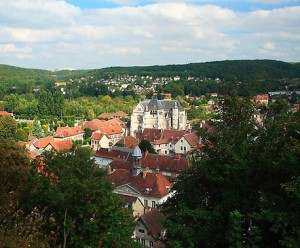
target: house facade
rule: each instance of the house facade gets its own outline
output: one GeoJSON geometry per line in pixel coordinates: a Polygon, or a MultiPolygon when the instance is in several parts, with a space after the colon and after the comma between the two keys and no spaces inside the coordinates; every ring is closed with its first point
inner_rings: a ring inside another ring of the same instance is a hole
{"type": "Polygon", "coordinates": [[[187,120],[186,114],[184,109],[178,101],[174,100],[158,100],[155,98],[150,99],[152,100],[147,99],[142,101],[135,107],[131,116],[130,133],[133,137],[139,138],[144,129],[147,128],[161,129],[162,130],[167,129],[186,130],[188,129],[187,120]]]}

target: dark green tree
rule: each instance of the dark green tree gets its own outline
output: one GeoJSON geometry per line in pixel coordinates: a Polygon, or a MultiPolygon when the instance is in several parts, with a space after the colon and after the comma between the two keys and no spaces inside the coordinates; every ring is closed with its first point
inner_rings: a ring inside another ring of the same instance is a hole
{"type": "Polygon", "coordinates": [[[107,171],[100,168],[96,165],[94,160],[90,159],[90,150],[86,148],[79,148],[69,153],[45,153],[43,157],[33,161],[31,173],[31,189],[27,197],[26,196],[20,204],[28,214],[35,208],[42,210],[44,217],[48,223],[41,231],[49,237],[53,237],[51,245],[55,247],[124,247],[131,242],[131,238],[133,231],[133,222],[132,213],[125,207],[123,202],[118,195],[113,193],[113,186],[107,175],[107,171]]]}
{"type": "Polygon", "coordinates": [[[167,229],[167,247],[298,247],[300,242],[300,154],[299,113],[294,114],[287,111],[284,106],[271,109],[267,115],[264,128],[256,128],[252,113],[252,107],[249,101],[242,100],[235,97],[230,98],[226,97],[222,106],[222,121],[217,126],[218,132],[207,135],[204,149],[192,160],[192,166],[180,175],[174,187],[175,193],[174,197],[170,198],[164,206],[164,210],[167,214],[167,220],[165,224],[167,229]]]}
{"type": "Polygon", "coordinates": [[[17,123],[11,116],[7,115],[3,116],[0,116],[0,138],[6,139],[9,138],[15,139],[15,136],[17,128],[17,123]]]}
{"type": "Polygon", "coordinates": [[[139,144],[139,146],[142,152],[148,151],[150,153],[155,153],[155,151],[153,147],[149,141],[147,140],[141,140],[139,144]]]}

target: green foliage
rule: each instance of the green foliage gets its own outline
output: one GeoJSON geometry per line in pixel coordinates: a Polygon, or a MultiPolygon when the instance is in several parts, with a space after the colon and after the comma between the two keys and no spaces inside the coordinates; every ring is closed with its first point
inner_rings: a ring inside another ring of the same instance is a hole
{"type": "Polygon", "coordinates": [[[264,128],[257,129],[253,120],[251,103],[246,100],[225,97],[221,113],[223,121],[217,125],[219,132],[207,134],[205,145],[201,153],[194,157],[191,167],[180,175],[174,187],[175,193],[174,197],[170,198],[164,206],[167,216],[167,247],[297,247],[300,242],[300,200],[299,196],[300,188],[299,180],[300,172],[300,137],[299,132],[300,128],[299,113],[290,113],[283,107],[276,107],[277,113],[270,109],[266,113],[266,119],[264,128]]]}
{"type": "Polygon", "coordinates": [[[155,153],[155,151],[153,147],[149,141],[147,140],[141,140],[139,144],[139,146],[142,152],[144,152],[148,151],[150,153],[155,153]]]}
{"type": "Polygon", "coordinates": [[[5,139],[10,138],[15,139],[15,136],[17,128],[17,124],[16,121],[10,116],[6,115],[4,116],[0,116],[0,138],[5,139]]]}
{"type": "Polygon", "coordinates": [[[16,196],[19,191],[26,188],[29,171],[30,167],[29,166],[29,161],[28,156],[24,148],[17,143],[11,139],[6,139],[0,138],[0,179],[1,177],[0,184],[0,205],[4,203],[6,199],[10,196],[16,196]]]}
{"type": "Polygon", "coordinates": [[[46,218],[48,224],[40,231],[45,235],[54,237],[54,241],[53,246],[80,247],[111,247],[115,245],[117,247],[125,247],[130,243],[133,230],[133,222],[132,213],[125,207],[123,202],[117,195],[113,193],[113,186],[108,178],[106,170],[100,169],[90,157],[90,149],[84,148],[79,148],[70,153],[61,153],[55,154],[51,152],[45,154],[42,160],[38,159],[34,160],[32,164],[31,177],[31,190],[21,203],[25,211],[29,213],[36,207],[44,211],[44,218],[46,218]],[[37,172],[39,167],[41,170],[40,174],[37,172]]]}

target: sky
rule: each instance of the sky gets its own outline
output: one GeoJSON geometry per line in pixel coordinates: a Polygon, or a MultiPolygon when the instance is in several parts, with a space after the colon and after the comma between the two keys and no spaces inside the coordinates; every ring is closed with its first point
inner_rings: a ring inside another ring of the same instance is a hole
{"type": "Polygon", "coordinates": [[[165,0],[12,0],[0,0],[0,63],[28,68],[49,69],[67,68],[82,69],[91,69],[115,66],[140,66],[195,63],[202,62],[243,59],[273,59],[288,62],[300,62],[300,0],[165,0]]]}

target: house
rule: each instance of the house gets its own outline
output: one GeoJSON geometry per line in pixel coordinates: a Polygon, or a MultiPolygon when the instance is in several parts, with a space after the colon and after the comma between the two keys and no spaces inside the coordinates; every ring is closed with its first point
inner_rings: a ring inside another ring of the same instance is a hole
{"type": "Polygon", "coordinates": [[[142,134],[141,138],[149,141],[152,145],[154,149],[158,154],[167,155],[179,153],[181,154],[185,154],[192,150],[196,146],[200,143],[199,138],[195,133],[189,133],[185,131],[181,130],[162,130],[145,128],[142,134]]]}
{"type": "Polygon", "coordinates": [[[174,152],[177,154],[186,154],[195,149],[200,142],[199,141],[199,137],[194,133],[189,133],[185,134],[175,143],[174,148],[174,152]]]}
{"type": "Polygon", "coordinates": [[[141,216],[137,221],[136,227],[135,228],[134,235],[135,239],[145,247],[147,247],[152,248],[156,246],[158,242],[164,238],[165,234],[165,229],[163,226],[162,222],[166,219],[164,215],[156,208],[155,208],[141,216]]]}
{"type": "Polygon", "coordinates": [[[264,94],[266,95],[258,95],[254,97],[254,102],[257,107],[261,106],[265,105],[263,106],[267,106],[269,101],[269,97],[268,94],[264,94]]]}
{"type": "Polygon", "coordinates": [[[37,149],[44,150],[46,146],[50,143],[55,141],[56,140],[52,137],[50,136],[48,137],[37,139],[29,146],[29,150],[32,151],[35,149],[37,149]]]}
{"type": "Polygon", "coordinates": [[[86,122],[84,125],[84,128],[89,128],[92,132],[96,132],[97,131],[101,133],[106,136],[109,140],[109,147],[113,146],[113,145],[123,137],[124,133],[124,131],[122,127],[117,123],[94,119],[94,120],[86,122]]]}
{"type": "Polygon", "coordinates": [[[147,99],[140,102],[134,109],[131,118],[130,135],[139,138],[144,129],[147,128],[161,129],[162,130],[167,129],[186,130],[188,129],[187,120],[186,114],[184,109],[181,105],[177,100],[159,100],[155,98],[150,99],[152,100],[147,99]]]}
{"type": "Polygon", "coordinates": [[[78,127],[58,127],[54,135],[54,139],[57,140],[70,140],[74,141],[79,140],[83,141],[84,137],[84,133],[85,133],[81,126],[76,126],[78,127]]]}
{"type": "Polygon", "coordinates": [[[72,140],[68,139],[66,140],[57,140],[49,143],[44,149],[44,150],[48,151],[53,150],[57,152],[68,151],[72,149],[73,145],[73,144],[72,140]]]}
{"type": "Polygon", "coordinates": [[[101,131],[97,131],[93,133],[91,137],[91,148],[95,151],[99,150],[101,148],[107,148],[111,147],[109,145],[110,141],[108,137],[100,132],[101,131]]]}
{"type": "Polygon", "coordinates": [[[125,206],[133,211],[133,216],[137,218],[143,215],[144,213],[144,208],[143,204],[139,198],[135,196],[123,195],[119,195],[123,200],[126,204],[127,205],[125,206]]]}

